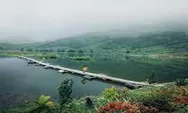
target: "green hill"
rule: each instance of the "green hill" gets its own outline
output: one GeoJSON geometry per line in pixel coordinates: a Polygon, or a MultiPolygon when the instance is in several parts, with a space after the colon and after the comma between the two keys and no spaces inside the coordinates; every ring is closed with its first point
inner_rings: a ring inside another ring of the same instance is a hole
{"type": "Polygon", "coordinates": [[[142,52],[160,53],[167,52],[171,52],[169,53],[176,52],[186,52],[188,49],[188,34],[184,32],[173,32],[167,31],[169,32],[148,33],[143,33],[134,35],[125,33],[123,31],[119,32],[115,31],[116,32],[110,31],[112,32],[102,32],[88,33],[88,34],[71,37],[57,40],[50,42],[43,43],[29,44],[1,44],[0,47],[2,48],[13,49],[25,48],[40,49],[44,49],[48,48],[53,50],[62,49],[82,49],[86,50],[103,51],[112,51],[116,50],[121,51],[142,52]]]}
{"type": "Polygon", "coordinates": [[[124,49],[134,51],[136,52],[144,50],[144,51],[157,52],[167,51],[172,52],[187,51],[188,49],[188,35],[184,32],[161,32],[159,33],[146,33],[139,36],[121,35],[113,35],[105,33],[104,34],[100,33],[93,33],[80,36],[71,37],[69,38],[61,39],[51,42],[39,45],[38,47],[41,48],[51,48],[55,49],[60,48],[82,49],[101,50],[111,50],[124,49]],[[158,50],[162,50],[163,51],[158,51],[158,50]]]}

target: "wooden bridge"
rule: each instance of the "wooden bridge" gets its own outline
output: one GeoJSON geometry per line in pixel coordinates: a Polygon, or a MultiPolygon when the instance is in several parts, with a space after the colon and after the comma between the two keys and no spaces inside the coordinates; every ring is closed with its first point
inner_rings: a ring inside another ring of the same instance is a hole
{"type": "Polygon", "coordinates": [[[46,69],[51,69],[59,71],[61,73],[69,73],[81,76],[87,79],[91,80],[96,79],[104,82],[108,82],[113,83],[118,85],[122,85],[127,87],[130,88],[137,88],[143,86],[150,85],[146,82],[140,82],[128,80],[123,79],[110,76],[103,74],[99,74],[88,72],[84,72],[80,70],[72,69],[59,66],[57,66],[46,63],[30,58],[22,56],[19,56],[18,58],[28,61],[28,64],[34,64],[39,66],[43,66],[46,69]]]}

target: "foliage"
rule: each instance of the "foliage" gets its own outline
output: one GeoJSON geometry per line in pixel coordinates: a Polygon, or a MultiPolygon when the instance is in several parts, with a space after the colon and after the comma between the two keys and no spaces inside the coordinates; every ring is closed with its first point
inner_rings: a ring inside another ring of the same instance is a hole
{"type": "Polygon", "coordinates": [[[33,56],[41,59],[45,58],[46,59],[57,59],[59,56],[55,53],[36,53],[38,54],[34,54],[33,56]]]}
{"type": "Polygon", "coordinates": [[[130,53],[129,49],[128,51],[127,49],[126,53],[130,53]]]}
{"type": "Polygon", "coordinates": [[[68,103],[69,101],[70,103],[71,98],[72,97],[70,97],[72,92],[72,88],[73,82],[71,78],[67,77],[68,78],[64,79],[64,82],[63,80],[59,88],[58,87],[58,91],[60,96],[60,100],[61,110],[63,108],[64,104],[68,103]]]}
{"type": "MultiPolygon", "coordinates": [[[[96,113],[94,112],[103,113],[157,113],[162,112],[183,113],[187,113],[188,109],[188,86],[178,86],[170,83],[168,84],[153,85],[144,87],[138,89],[130,90],[120,87],[121,88],[116,88],[114,87],[105,89],[103,95],[86,97],[83,97],[79,99],[72,99],[71,102],[69,97],[69,99],[65,99],[63,100],[68,100],[63,105],[61,109],[61,113],[96,113]],[[90,101],[89,104],[90,104],[88,107],[88,97],[90,101]]],[[[50,101],[48,101],[49,97],[47,96],[41,96],[37,102],[28,106],[26,110],[26,108],[14,109],[10,110],[9,109],[10,113],[24,113],[18,111],[27,111],[32,110],[38,108],[37,106],[41,105],[44,106],[44,105],[49,107],[48,108],[44,107],[45,109],[40,110],[44,113],[49,113],[51,112],[56,113],[60,111],[57,105],[55,107],[49,106],[52,104],[46,104],[50,101]]],[[[63,83],[61,90],[64,89],[69,88],[66,90],[70,95],[71,90],[70,92],[71,87],[64,87],[66,86],[72,84],[69,80],[65,80],[71,78],[67,78],[61,83],[63,83]]],[[[8,112],[5,109],[4,112],[8,112]]],[[[66,93],[62,94],[64,93],[61,94],[66,95],[66,93]]]]}
{"type": "Polygon", "coordinates": [[[90,108],[94,106],[92,105],[94,105],[92,100],[90,99],[92,98],[86,97],[85,101],[86,100],[85,104],[86,102],[86,106],[90,108]]]}
{"type": "Polygon", "coordinates": [[[70,57],[70,61],[71,60],[84,61],[90,61],[91,59],[91,57],[89,56],[73,56],[75,57],[70,57]]]}
{"type": "Polygon", "coordinates": [[[117,91],[118,96],[117,94],[117,100],[122,101],[128,100],[130,99],[126,97],[128,97],[128,94],[130,90],[127,88],[118,88],[116,89],[117,91]]]}
{"type": "Polygon", "coordinates": [[[26,109],[26,113],[53,113],[58,110],[57,109],[57,108],[55,103],[51,101],[48,100],[52,97],[49,96],[41,95],[37,101],[36,101],[34,105],[32,105],[32,107],[27,110],[26,109]]]}
{"type": "Polygon", "coordinates": [[[98,109],[99,107],[107,104],[108,103],[107,99],[106,99],[102,96],[89,96],[89,97],[92,101],[93,105],[92,107],[89,107],[87,104],[86,98],[88,98],[88,96],[87,97],[83,97],[79,99],[75,100],[77,99],[73,99],[70,103],[65,104],[62,110],[63,113],[93,113],[97,111],[98,111],[98,109]]]}
{"type": "Polygon", "coordinates": [[[130,52],[136,54],[134,53],[149,55],[147,54],[166,53],[181,53],[186,52],[183,56],[187,54],[188,44],[188,40],[188,36],[186,32],[177,32],[175,31],[171,32],[167,31],[161,32],[141,34],[133,38],[129,38],[132,37],[125,34],[125,33],[120,30],[121,31],[117,31],[105,32],[104,33],[100,32],[86,34],[82,36],[77,36],[70,38],[61,39],[49,42],[44,43],[40,43],[16,44],[0,43],[1,47],[0,48],[3,50],[20,50],[20,48],[24,48],[24,50],[30,49],[34,50],[31,52],[38,50],[40,50],[40,52],[51,52],[56,50],[60,52],[63,48],[63,50],[69,50],[66,52],[70,52],[75,53],[76,51],[83,50],[95,50],[95,53],[101,53],[101,55],[104,53],[114,54],[118,53],[122,55],[126,54],[130,52]]]}
{"type": "Polygon", "coordinates": [[[37,104],[43,106],[50,106],[48,107],[53,106],[53,102],[52,102],[48,100],[52,97],[48,96],[42,95],[40,96],[38,101],[36,101],[37,104]]]}
{"type": "Polygon", "coordinates": [[[188,96],[176,96],[174,100],[176,104],[183,104],[188,105],[188,96]]]}
{"type": "Polygon", "coordinates": [[[56,59],[60,57],[57,53],[53,52],[55,53],[51,52],[52,53],[43,52],[31,52],[23,51],[25,52],[15,51],[8,51],[4,52],[0,52],[0,56],[22,56],[33,57],[41,59],[45,58],[46,59],[56,59]]]}
{"type": "Polygon", "coordinates": [[[178,86],[178,88],[177,86],[175,90],[176,92],[174,96],[174,102],[176,105],[176,111],[180,111],[182,113],[187,113],[188,111],[188,86],[178,86]]]}
{"type": "Polygon", "coordinates": [[[84,54],[84,50],[78,50],[78,53],[82,54],[83,52],[84,54]]]}
{"type": "Polygon", "coordinates": [[[93,108],[87,107],[85,103],[85,98],[80,98],[79,100],[73,99],[72,102],[65,104],[62,110],[63,113],[89,113],[93,111],[93,108]]]}
{"type": "Polygon", "coordinates": [[[188,81],[186,79],[180,78],[182,79],[177,79],[176,81],[176,85],[181,86],[183,86],[188,85],[188,81]]]}
{"type": "Polygon", "coordinates": [[[148,97],[145,97],[141,99],[141,100],[143,104],[143,105],[148,106],[152,106],[160,110],[161,111],[173,111],[174,109],[174,104],[172,103],[173,99],[173,88],[170,87],[172,86],[165,86],[163,87],[162,87],[158,89],[150,89],[151,93],[148,97]]]}
{"type": "Polygon", "coordinates": [[[150,86],[134,90],[129,91],[128,93],[124,98],[130,102],[135,103],[141,103],[145,106],[149,107],[150,106],[157,108],[160,111],[175,111],[177,103],[174,103],[174,100],[176,96],[180,96],[180,95],[184,96],[188,95],[188,88],[186,86],[182,87],[177,87],[176,85],[170,84],[169,85],[159,86],[150,86]]]}
{"type": "Polygon", "coordinates": [[[155,73],[151,73],[151,74],[147,76],[147,80],[149,84],[155,83],[156,81],[156,74],[155,73]]]}
{"type": "Polygon", "coordinates": [[[106,88],[103,93],[103,94],[106,99],[115,100],[116,99],[118,95],[117,90],[115,87],[110,87],[112,88],[106,88]]]}
{"type": "Polygon", "coordinates": [[[58,49],[57,52],[65,52],[65,50],[63,49],[58,49]]]}
{"type": "Polygon", "coordinates": [[[123,101],[127,98],[129,90],[130,89],[124,88],[120,88],[112,87],[110,88],[106,88],[103,93],[104,97],[105,98],[110,101],[115,101],[113,100],[119,101],[123,101]]]}
{"type": "Polygon", "coordinates": [[[69,50],[66,52],[76,52],[76,50],[75,50],[71,49],[73,50],[69,50]]]}
{"type": "Polygon", "coordinates": [[[158,113],[158,110],[156,108],[152,107],[146,107],[142,105],[138,104],[134,105],[128,102],[111,102],[109,103],[105,106],[100,107],[99,112],[97,113],[158,113]]]}
{"type": "Polygon", "coordinates": [[[176,111],[172,113],[188,113],[188,104],[179,104],[177,105],[176,106],[176,111]]]}
{"type": "Polygon", "coordinates": [[[143,105],[147,106],[151,106],[155,107],[160,110],[163,111],[172,111],[173,110],[173,106],[171,102],[172,101],[168,101],[170,100],[166,97],[160,96],[154,96],[151,98],[144,98],[142,104],[143,102],[143,105]]]}

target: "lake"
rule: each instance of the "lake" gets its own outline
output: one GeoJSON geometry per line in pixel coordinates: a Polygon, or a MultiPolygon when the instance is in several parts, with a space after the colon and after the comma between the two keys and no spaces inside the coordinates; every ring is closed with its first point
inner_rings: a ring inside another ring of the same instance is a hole
{"type": "Polygon", "coordinates": [[[97,81],[88,81],[84,84],[81,83],[82,78],[77,76],[73,76],[68,74],[61,74],[56,71],[43,69],[42,67],[38,67],[33,65],[28,65],[26,61],[16,58],[0,58],[0,106],[6,106],[12,103],[14,104],[15,103],[16,104],[25,99],[21,99],[24,98],[28,98],[28,100],[35,99],[41,95],[43,94],[52,96],[53,99],[56,100],[58,99],[58,95],[57,88],[58,88],[65,77],[70,76],[72,77],[74,82],[73,87],[73,91],[72,96],[77,98],[83,96],[100,94],[104,89],[105,88],[113,86],[110,84],[97,81]]]}
{"type": "Polygon", "coordinates": [[[94,61],[80,61],[82,62],[66,59],[68,58],[62,59],[43,61],[45,62],[49,62],[52,64],[58,65],[62,66],[76,69],[81,70],[82,66],[86,65],[87,67],[88,65],[88,71],[90,72],[107,74],[107,75],[126,79],[138,81],[144,81],[146,80],[146,76],[152,74],[150,73],[155,73],[157,82],[161,83],[164,82],[169,82],[174,81],[178,78],[187,78],[188,76],[188,60],[186,59],[171,59],[161,60],[144,58],[136,57],[129,57],[119,60],[117,60],[121,58],[115,59],[107,59],[103,60],[101,59],[97,59],[94,61]]]}
{"type": "MultiPolygon", "coordinates": [[[[34,100],[43,94],[51,96],[53,100],[58,100],[58,94],[57,89],[65,77],[70,76],[72,77],[74,82],[73,86],[73,90],[72,97],[78,98],[84,96],[101,94],[105,88],[113,86],[112,84],[100,82],[101,81],[86,81],[86,84],[82,84],[82,78],[78,76],[67,74],[61,74],[56,71],[52,70],[47,70],[40,66],[28,65],[26,61],[16,58],[1,57],[0,60],[0,107],[14,105],[22,103],[27,100],[34,100]]],[[[176,60],[170,61],[172,60],[161,61],[151,60],[140,58],[127,58],[120,60],[103,60],[99,59],[94,61],[84,61],[80,62],[76,61],[72,61],[68,59],[62,59],[50,60],[44,61],[50,63],[76,69],[81,69],[83,65],[87,65],[89,67],[88,71],[98,73],[103,73],[108,75],[122,78],[131,80],[142,81],[146,81],[146,76],[154,72],[156,74],[157,82],[168,82],[173,81],[178,78],[188,78],[188,64],[187,60],[176,60]]]]}

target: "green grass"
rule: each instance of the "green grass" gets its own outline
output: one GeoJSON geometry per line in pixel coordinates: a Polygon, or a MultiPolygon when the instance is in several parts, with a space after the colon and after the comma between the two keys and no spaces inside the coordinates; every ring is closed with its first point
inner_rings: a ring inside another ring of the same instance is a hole
{"type": "Polygon", "coordinates": [[[20,56],[34,57],[40,59],[44,59],[42,58],[49,59],[56,59],[60,57],[56,52],[49,52],[51,53],[47,52],[27,52],[13,51],[4,51],[6,52],[1,52],[0,55],[1,56],[13,57],[20,56]]]}

